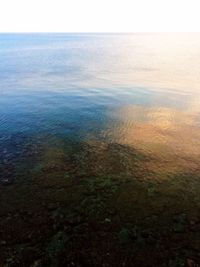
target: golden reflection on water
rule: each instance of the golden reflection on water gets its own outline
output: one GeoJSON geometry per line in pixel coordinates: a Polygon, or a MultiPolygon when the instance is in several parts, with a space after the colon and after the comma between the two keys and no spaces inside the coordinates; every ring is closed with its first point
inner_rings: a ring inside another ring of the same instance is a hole
{"type": "Polygon", "coordinates": [[[135,148],[148,156],[149,160],[145,163],[149,170],[156,171],[160,176],[165,175],[168,173],[172,173],[188,171],[199,171],[200,161],[200,126],[198,122],[198,113],[190,113],[173,109],[160,107],[158,108],[150,108],[138,106],[132,106],[130,105],[125,107],[120,108],[115,116],[119,118],[119,123],[103,132],[103,136],[115,142],[135,148]]]}
{"type": "MultiPolygon", "coordinates": [[[[113,88],[113,96],[120,92],[127,93],[127,97],[131,97],[135,87],[142,88],[151,94],[145,94],[142,100],[151,101],[152,92],[154,96],[152,107],[141,105],[131,105],[124,104],[120,108],[108,111],[108,117],[113,119],[102,132],[103,139],[129,146],[137,149],[148,155],[149,159],[147,163],[149,170],[157,171],[160,177],[168,173],[172,173],[188,171],[199,171],[200,161],[200,125],[199,121],[200,107],[200,92],[199,88],[200,82],[200,35],[195,33],[175,34],[147,34],[127,35],[118,37],[114,36],[106,47],[99,45],[99,56],[97,61],[92,65],[88,63],[88,69],[93,77],[90,81],[102,88],[109,87],[113,88]],[[166,97],[167,105],[163,105],[166,97]]],[[[92,140],[91,135],[87,140],[92,140]]],[[[138,89],[138,95],[140,95],[140,89],[138,89]]]]}
{"type": "MultiPolygon", "coordinates": [[[[200,34],[144,34],[110,35],[109,38],[102,35],[98,38],[86,43],[78,42],[73,43],[73,48],[78,52],[79,58],[78,62],[68,61],[68,53],[64,53],[63,60],[69,71],[74,67],[75,73],[66,74],[66,69],[62,72],[56,72],[52,75],[46,76],[42,75],[43,79],[37,79],[33,76],[35,82],[39,81],[52,86],[54,91],[65,90],[70,86],[72,87],[72,95],[76,93],[89,98],[82,104],[86,109],[90,107],[87,100],[90,100],[95,107],[102,104],[109,121],[107,127],[102,124],[101,136],[106,144],[102,144],[93,133],[86,133],[86,138],[95,150],[100,149],[103,154],[107,143],[111,142],[129,146],[137,149],[148,155],[149,160],[145,163],[149,169],[163,173],[191,171],[200,170],[200,123],[199,119],[200,109],[200,92],[199,88],[200,82],[200,34]],[[119,103],[119,107],[115,109],[115,101],[119,103]],[[92,141],[96,139],[99,143],[96,144],[92,141]],[[137,105],[131,103],[139,103],[137,105]]],[[[58,153],[54,151],[50,153],[48,148],[45,157],[46,161],[58,153]]],[[[63,50],[71,53],[68,49],[66,43],[63,50]]],[[[34,81],[25,79],[25,83],[34,81]]],[[[80,106],[73,105],[77,109],[80,106]]]]}
{"type": "MultiPolygon", "coordinates": [[[[112,35],[107,38],[102,36],[85,45],[78,43],[76,48],[80,55],[79,67],[74,75],[54,75],[51,81],[61,84],[69,84],[82,89],[77,93],[91,97],[94,105],[107,103],[105,112],[109,119],[106,127],[102,126],[101,135],[105,143],[99,142],[98,137],[93,133],[87,133],[85,138],[95,151],[100,150],[101,159],[106,158],[106,147],[109,142],[125,145],[141,151],[148,156],[149,160],[145,163],[149,170],[157,171],[160,175],[173,172],[198,171],[200,164],[200,125],[199,121],[200,107],[200,92],[199,88],[200,80],[200,34],[142,34],[112,35]],[[113,102],[120,100],[122,96],[118,109],[112,106],[113,102]],[[130,95],[131,101],[127,101],[130,95]],[[92,141],[97,139],[97,143],[92,141]],[[139,103],[137,105],[131,103],[139,103]]],[[[96,166],[101,164],[100,159],[96,166]]],[[[68,57],[64,58],[66,62],[68,57]]]]}

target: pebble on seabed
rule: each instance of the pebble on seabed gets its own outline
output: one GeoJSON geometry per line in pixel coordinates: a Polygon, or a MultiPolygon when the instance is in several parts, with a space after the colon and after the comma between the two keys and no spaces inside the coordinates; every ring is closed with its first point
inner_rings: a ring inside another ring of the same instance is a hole
{"type": "Polygon", "coordinates": [[[0,185],[11,185],[13,183],[14,179],[10,178],[3,178],[1,179],[0,180],[0,185]]]}

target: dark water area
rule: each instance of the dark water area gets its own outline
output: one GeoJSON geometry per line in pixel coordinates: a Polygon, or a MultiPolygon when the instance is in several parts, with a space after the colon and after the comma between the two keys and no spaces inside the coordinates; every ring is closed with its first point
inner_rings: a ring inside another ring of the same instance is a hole
{"type": "Polygon", "coordinates": [[[200,34],[69,34],[0,34],[0,252],[0,267],[28,266],[32,267],[55,266],[178,266],[200,266],[200,93],[200,34]]]}

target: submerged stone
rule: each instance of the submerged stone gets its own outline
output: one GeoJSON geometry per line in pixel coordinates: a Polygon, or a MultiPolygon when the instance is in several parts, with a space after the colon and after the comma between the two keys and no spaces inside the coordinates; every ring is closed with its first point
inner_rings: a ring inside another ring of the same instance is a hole
{"type": "Polygon", "coordinates": [[[14,178],[8,177],[3,177],[5,178],[0,178],[0,185],[7,186],[8,185],[12,185],[14,181],[14,178]]]}

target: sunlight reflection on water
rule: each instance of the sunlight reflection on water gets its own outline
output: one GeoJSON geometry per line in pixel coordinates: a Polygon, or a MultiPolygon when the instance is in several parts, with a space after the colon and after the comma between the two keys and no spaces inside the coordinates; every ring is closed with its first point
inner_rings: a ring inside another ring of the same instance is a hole
{"type": "Polygon", "coordinates": [[[25,136],[38,134],[43,135],[65,136],[65,137],[84,141],[99,140],[106,142],[115,142],[135,147],[148,154],[154,154],[158,157],[176,159],[178,165],[179,157],[181,169],[187,160],[183,156],[190,158],[190,162],[196,162],[199,155],[199,148],[200,133],[199,128],[200,96],[199,86],[200,82],[200,34],[67,34],[0,34],[0,41],[0,134],[2,138],[9,135],[18,134],[25,136]]]}

